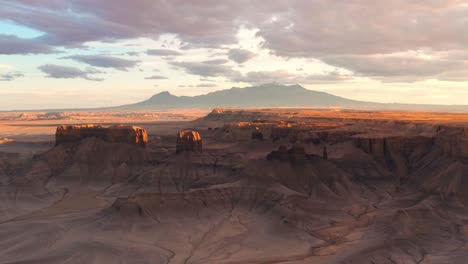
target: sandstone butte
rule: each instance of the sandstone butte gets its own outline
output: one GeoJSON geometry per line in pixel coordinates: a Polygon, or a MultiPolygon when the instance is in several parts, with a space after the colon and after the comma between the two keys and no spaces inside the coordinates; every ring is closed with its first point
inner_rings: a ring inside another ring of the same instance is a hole
{"type": "Polygon", "coordinates": [[[197,131],[187,130],[183,130],[185,131],[181,131],[177,134],[176,153],[186,152],[184,151],[191,152],[202,152],[202,140],[200,135],[197,131]]]}
{"type": "Polygon", "coordinates": [[[148,141],[148,136],[145,129],[135,126],[123,125],[107,126],[103,126],[91,124],[87,124],[83,125],[63,125],[56,128],[56,145],[64,143],[77,142],[87,138],[93,137],[112,143],[125,143],[145,147],[148,141]]]}

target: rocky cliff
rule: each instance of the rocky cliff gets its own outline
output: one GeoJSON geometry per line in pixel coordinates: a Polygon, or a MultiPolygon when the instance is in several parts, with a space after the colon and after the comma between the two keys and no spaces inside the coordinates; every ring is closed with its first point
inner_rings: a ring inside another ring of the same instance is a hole
{"type": "Polygon", "coordinates": [[[118,125],[105,127],[107,126],[88,124],[86,125],[64,125],[57,127],[56,134],[56,145],[64,143],[77,142],[87,138],[94,137],[112,143],[124,143],[136,145],[144,147],[148,141],[148,136],[146,131],[142,128],[134,126],[118,125]]]}
{"type": "Polygon", "coordinates": [[[183,130],[185,131],[181,131],[177,134],[176,153],[180,153],[185,151],[194,152],[202,152],[202,140],[200,135],[197,131],[187,130],[183,130]]]}

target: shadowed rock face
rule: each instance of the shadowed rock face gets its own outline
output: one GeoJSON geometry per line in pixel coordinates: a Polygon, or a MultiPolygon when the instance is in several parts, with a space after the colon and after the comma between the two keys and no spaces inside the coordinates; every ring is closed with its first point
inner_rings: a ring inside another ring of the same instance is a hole
{"type": "Polygon", "coordinates": [[[185,131],[181,131],[177,134],[176,153],[180,153],[185,151],[192,152],[202,152],[202,140],[200,135],[197,131],[187,130],[183,130],[185,131]]]}
{"type": "Polygon", "coordinates": [[[77,142],[87,138],[94,137],[112,143],[125,143],[145,147],[148,141],[148,137],[147,133],[142,127],[119,125],[106,127],[98,125],[89,124],[87,125],[64,125],[57,127],[56,134],[56,146],[62,143],[77,142]]]}
{"type": "Polygon", "coordinates": [[[267,160],[269,160],[274,161],[272,160],[288,161],[292,163],[293,164],[299,164],[303,163],[307,160],[308,156],[305,151],[304,147],[295,145],[296,146],[292,146],[289,150],[283,145],[281,145],[278,149],[277,151],[273,151],[267,155],[267,160]]]}
{"type": "Polygon", "coordinates": [[[255,140],[263,141],[264,139],[263,133],[257,130],[256,129],[253,133],[252,131],[252,135],[251,138],[255,140]]]}

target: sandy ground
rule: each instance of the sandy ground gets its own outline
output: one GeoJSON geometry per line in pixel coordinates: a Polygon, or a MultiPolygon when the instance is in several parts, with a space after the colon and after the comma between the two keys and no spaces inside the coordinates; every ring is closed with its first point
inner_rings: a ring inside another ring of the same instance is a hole
{"type": "Polygon", "coordinates": [[[165,112],[91,113],[0,113],[0,263],[289,263],[348,263],[403,264],[468,263],[468,114],[339,111],[335,110],[275,109],[224,110],[218,109],[209,114],[201,110],[165,112]],[[54,135],[57,124],[92,123],[106,124],[129,123],[141,126],[148,130],[150,141],[146,148],[106,142],[93,138],[86,139],[79,143],[55,146],[54,135]],[[203,138],[203,153],[189,153],[175,154],[175,134],[182,129],[198,130],[203,138]],[[289,160],[266,160],[267,155],[281,146],[303,146],[307,155],[300,163],[289,160]],[[262,133],[264,140],[254,140],[251,136],[254,131],[262,133]]]}

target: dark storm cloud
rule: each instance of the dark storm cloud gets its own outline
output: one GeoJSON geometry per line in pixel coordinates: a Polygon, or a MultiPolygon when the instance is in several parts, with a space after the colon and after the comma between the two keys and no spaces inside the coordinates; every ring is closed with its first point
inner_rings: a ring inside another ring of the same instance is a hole
{"type": "Polygon", "coordinates": [[[20,73],[16,73],[18,72],[14,73],[6,73],[0,74],[0,81],[12,81],[18,78],[23,77],[24,77],[24,74],[20,73]]]}
{"type": "Polygon", "coordinates": [[[105,55],[73,55],[75,56],[64,57],[66,58],[91,65],[92,66],[106,68],[113,68],[119,70],[126,71],[136,66],[140,62],[137,60],[131,60],[105,55]]]}
{"type": "Polygon", "coordinates": [[[153,76],[145,77],[145,79],[152,80],[157,80],[168,79],[168,78],[164,76],[154,75],[153,76]]]}
{"type": "Polygon", "coordinates": [[[6,55],[21,54],[31,54],[50,53],[54,52],[50,46],[43,43],[37,39],[28,39],[20,38],[16,36],[12,35],[0,35],[0,54],[6,55]]]}
{"type": "Polygon", "coordinates": [[[147,54],[153,56],[178,56],[183,55],[179,52],[174,50],[166,49],[151,49],[146,51],[147,54]]]}
{"type": "Polygon", "coordinates": [[[231,49],[228,53],[228,58],[238,63],[243,63],[255,57],[256,55],[256,54],[250,51],[242,49],[231,49]]]}
{"type": "Polygon", "coordinates": [[[47,74],[47,77],[51,78],[66,79],[82,78],[83,79],[95,81],[102,81],[103,79],[90,76],[101,72],[94,69],[90,69],[82,70],[78,68],[51,64],[47,64],[38,67],[38,69],[47,74]]]}

